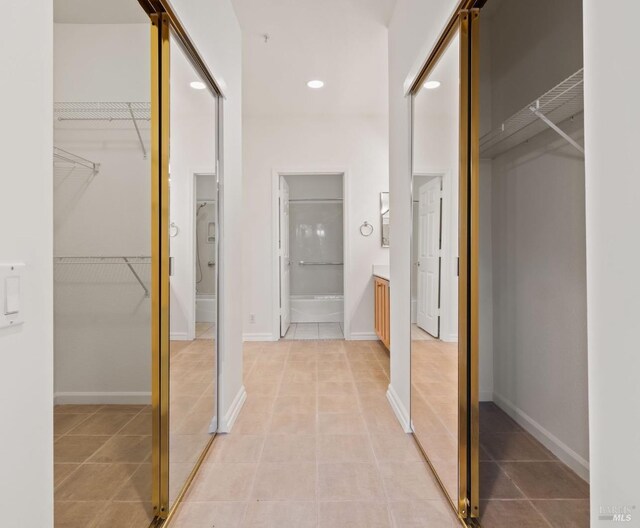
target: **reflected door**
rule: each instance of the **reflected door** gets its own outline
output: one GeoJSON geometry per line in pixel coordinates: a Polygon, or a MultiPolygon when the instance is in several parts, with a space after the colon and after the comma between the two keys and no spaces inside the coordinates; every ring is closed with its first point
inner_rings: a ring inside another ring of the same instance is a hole
{"type": "Polygon", "coordinates": [[[290,218],[289,187],[285,178],[281,176],[280,181],[280,286],[281,328],[281,338],[285,336],[289,328],[291,321],[291,313],[290,288],[291,278],[290,241],[290,218]]]}
{"type": "Polygon", "coordinates": [[[414,230],[412,240],[412,253],[417,270],[412,275],[411,291],[417,306],[412,315],[411,346],[411,419],[414,435],[456,512],[463,517],[468,516],[468,376],[467,285],[468,221],[469,127],[467,106],[468,92],[468,13],[463,11],[428,64],[421,78],[412,91],[412,182],[414,230]]]}
{"type": "Polygon", "coordinates": [[[418,272],[417,276],[418,284],[418,304],[417,323],[419,327],[435,337],[439,337],[440,270],[440,254],[441,234],[440,230],[441,202],[441,186],[439,178],[435,178],[419,188],[418,239],[418,272]]]}

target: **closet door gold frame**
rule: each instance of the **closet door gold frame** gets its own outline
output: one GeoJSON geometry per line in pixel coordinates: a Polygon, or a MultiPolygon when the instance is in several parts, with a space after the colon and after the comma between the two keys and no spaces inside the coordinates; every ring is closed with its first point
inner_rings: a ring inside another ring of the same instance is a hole
{"type": "MultiPolygon", "coordinates": [[[[218,215],[222,214],[223,206],[220,191],[223,179],[222,144],[223,94],[168,0],[138,0],[151,19],[151,125],[152,255],[152,428],[153,432],[152,449],[152,501],[155,517],[153,527],[169,523],[203,462],[215,438],[214,433],[204,448],[172,506],[169,495],[169,473],[170,389],[169,385],[170,353],[170,317],[169,198],[170,78],[170,36],[175,37],[191,63],[216,99],[216,149],[219,204],[218,215]]],[[[217,294],[217,322],[216,351],[219,358],[220,324],[222,309],[221,295],[217,294]]],[[[219,221],[218,263],[222,247],[222,222],[219,221]]],[[[220,292],[220,275],[218,271],[218,292],[220,292]]],[[[215,370],[219,377],[219,367],[215,370]]]]}
{"type": "Polygon", "coordinates": [[[460,520],[474,526],[479,515],[479,402],[478,373],[478,276],[479,194],[478,190],[479,160],[479,9],[487,0],[463,0],[443,30],[436,44],[409,89],[411,100],[411,161],[413,165],[414,98],[456,34],[460,36],[459,184],[459,238],[458,375],[458,497],[450,497],[437,472],[415,434],[414,438],[440,486],[460,520]]]}

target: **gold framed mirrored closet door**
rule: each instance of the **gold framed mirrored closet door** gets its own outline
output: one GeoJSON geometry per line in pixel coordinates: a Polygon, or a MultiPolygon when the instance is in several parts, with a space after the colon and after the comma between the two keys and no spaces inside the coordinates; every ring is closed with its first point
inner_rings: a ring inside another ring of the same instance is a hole
{"type": "Polygon", "coordinates": [[[473,2],[463,2],[448,23],[409,91],[411,99],[411,187],[413,216],[411,242],[411,416],[413,435],[449,502],[462,522],[472,523],[477,513],[478,466],[477,383],[477,276],[477,225],[474,219],[477,214],[477,131],[477,74],[474,57],[474,31],[477,27],[478,15],[473,2]]]}
{"type": "Polygon", "coordinates": [[[157,525],[169,523],[205,457],[217,431],[218,399],[219,272],[221,244],[221,195],[222,93],[169,2],[140,0],[152,21],[151,39],[152,113],[152,230],[153,416],[153,502],[157,525]]]}

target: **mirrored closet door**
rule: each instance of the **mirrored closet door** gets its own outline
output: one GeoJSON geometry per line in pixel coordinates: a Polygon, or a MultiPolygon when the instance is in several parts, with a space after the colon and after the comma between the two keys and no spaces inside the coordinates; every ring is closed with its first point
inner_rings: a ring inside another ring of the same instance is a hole
{"type": "Polygon", "coordinates": [[[163,119],[163,125],[169,125],[168,175],[169,203],[169,223],[168,227],[170,270],[170,339],[168,412],[169,416],[168,438],[169,508],[173,507],[217,429],[217,340],[218,238],[217,117],[217,96],[194,66],[172,26],[169,31],[168,51],[169,55],[169,120],[163,119]]]}
{"type": "Polygon", "coordinates": [[[453,506],[461,515],[465,515],[467,487],[467,382],[466,310],[467,282],[467,241],[468,114],[461,103],[469,95],[466,89],[467,75],[461,75],[468,53],[467,13],[462,13],[427,65],[412,94],[412,203],[413,223],[411,245],[411,416],[414,435],[453,506]]]}

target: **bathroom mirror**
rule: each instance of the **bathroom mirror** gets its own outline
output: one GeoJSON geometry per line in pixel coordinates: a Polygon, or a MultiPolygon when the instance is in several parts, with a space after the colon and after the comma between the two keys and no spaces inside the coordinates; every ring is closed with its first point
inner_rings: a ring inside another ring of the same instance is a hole
{"type": "Polygon", "coordinates": [[[389,208],[389,192],[380,192],[381,226],[381,247],[389,247],[389,236],[390,226],[389,219],[390,221],[389,208]]]}
{"type": "Polygon", "coordinates": [[[459,386],[459,352],[458,340],[459,244],[459,193],[461,142],[460,117],[460,36],[457,30],[450,38],[447,46],[422,80],[412,96],[412,206],[411,269],[411,419],[414,435],[437,475],[451,502],[457,511],[463,486],[459,479],[463,472],[459,459],[459,447],[465,437],[460,425],[465,420],[460,409],[459,386]]]}

